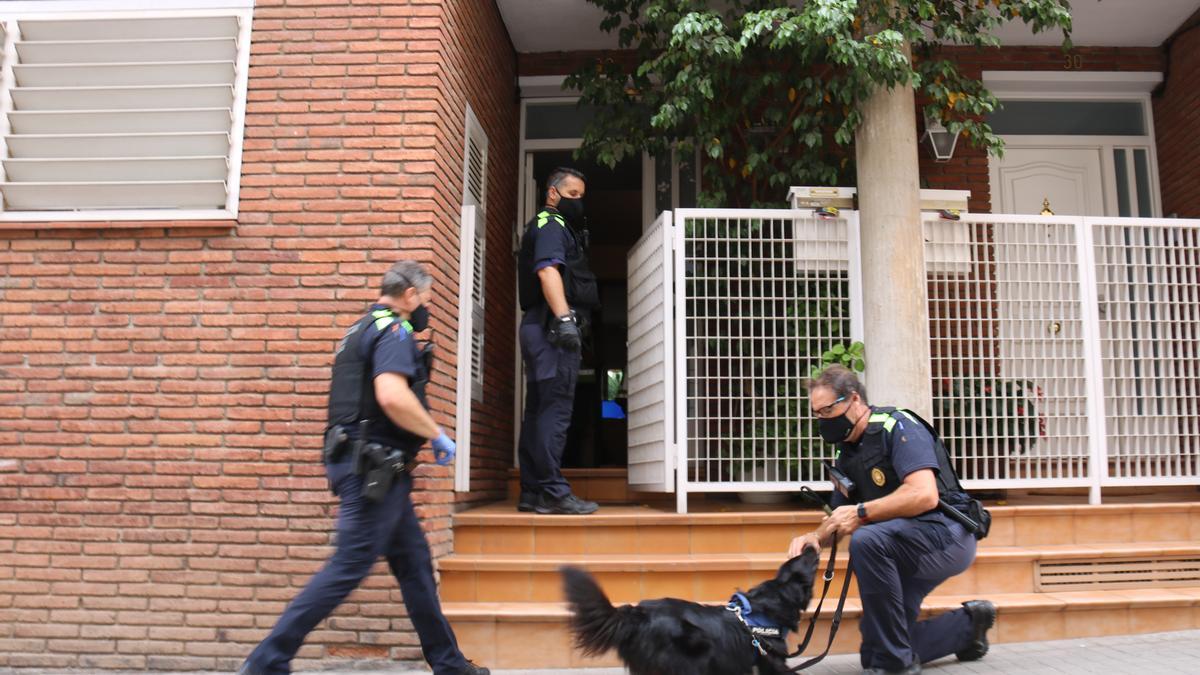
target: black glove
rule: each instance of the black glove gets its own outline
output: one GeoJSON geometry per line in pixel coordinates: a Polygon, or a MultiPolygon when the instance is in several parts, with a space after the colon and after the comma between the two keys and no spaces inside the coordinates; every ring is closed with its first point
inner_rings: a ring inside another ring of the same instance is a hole
{"type": "Polygon", "coordinates": [[[558,347],[574,351],[581,350],[581,337],[579,327],[574,312],[560,317],[556,317],[551,320],[547,335],[550,342],[558,347]]]}

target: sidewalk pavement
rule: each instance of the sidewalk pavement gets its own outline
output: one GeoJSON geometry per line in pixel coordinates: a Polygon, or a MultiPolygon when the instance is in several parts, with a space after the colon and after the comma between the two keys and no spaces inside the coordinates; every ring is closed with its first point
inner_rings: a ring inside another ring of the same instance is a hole
{"type": "MultiPolygon", "coordinates": [[[[924,670],[935,675],[982,674],[1059,675],[1095,675],[1099,673],[1134,673],[1138,675],[1191,674],[1200,672],[1200,630],[1178,632],[1040,642],[993,645],[987,657],[977,662],[959,663],[952,657],[927,665],[924,670]]],[[[806,672],[815,675],[856,675],[861,672],[857,655],[832,656],[806,672]]],[[[493,670],[494,675],[625,675],[624,669],[602,668],[603,669],[493,670]]],[[[323,675],[428,675],[429,670],[356,670],[318,671],[323,675]]],[[[84,670],[59,671],[0,668],[0,675],[81,675],[84,670]]],[[[155,675],[216,675],[212,673],[159,673],[155,675]]],[[[127,675],[104,670],[102,675],[127,675]]]]}

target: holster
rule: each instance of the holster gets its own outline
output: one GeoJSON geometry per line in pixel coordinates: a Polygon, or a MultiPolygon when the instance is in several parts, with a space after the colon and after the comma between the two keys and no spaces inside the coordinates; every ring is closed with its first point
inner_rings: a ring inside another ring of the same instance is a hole
{"type": "Polygon", "coordinates": [[[335,425],[326,430],[322,452],[322,459],[323,463],[328,464],[338,461],[348,445],[348,436],[344,429],[339,425],[335,425]]]}
{"type": "Polygon", "coordinates": [[[396,476],[409,469],[405,454],[399,450],[371,442],[362,444],[360,455],[364,473],[363,494],[366,499],[373,503],[380,503],[389,491],[396,476]]]}
{"type": "Polygon", "coordinates": [[[972,498],[969,503],[967,513],[970,518],[979,524],[979,529],[974,532],[974,536],[978,540],[985,538],[989,533],[992,517],[980,500],[972,498]]]}

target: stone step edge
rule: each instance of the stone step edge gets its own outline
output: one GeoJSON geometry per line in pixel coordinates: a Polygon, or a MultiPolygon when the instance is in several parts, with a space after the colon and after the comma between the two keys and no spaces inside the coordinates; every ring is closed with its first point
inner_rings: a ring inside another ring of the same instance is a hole
{"type": "MultiPolygon", "coordinates": [[[[586,516],[544,515],[515,512],[515,504],[512,512],[468,510],[453,514],[454,527],[475,526],[545,527],[608,526],[698,525],[713,524],[777,525],[819,522],[823,516],[818,510],[775,511],[740,511],[678,514],[668,512],[607,514],[602,511],[586,516]]],[[[1006,506],[987,506],[994,519],[1016,517],[1083,516],[1110,517],[1127,513],[1187,513],[1200,516],[1200,502],[1168,502],[1151,504],[1069,505],[1058,506],[1040,505],[1006,506]]]]}
{"type": "MultiPolygon", "coordinates": [[[[694,554],[689,553],[641,554],[620,553],[616,554],[543,554],[455,553],[439,559],[438,566],[443,571],[553,571],[564,565],[574,565],[600,572],[654,571],[774,570],[783,562],[783,554],[767,553],[740,553],[694,554]]],[[[1179,541],[1175,542],[1149,542],[1138,544],[1051,545],[1032,547],[982,547],[978,549],[975,564],[1036,561],[1058,561],[1135,558],[1200,555],[1200,542],[1179,541]]],[[[834,567],[844,570],[847,558],[843,551],[834,567]]],[[[823,556],[822,567],[828,558],[823,556]]]]}
{"type": "MultiPolygon", "coordinates": [[[[1100,591],[1002,594],[966,596],[962,595],[928,596],[922,606],[922,615],[935,614],[958,608],[964,601],[983,598],[994,602],[1000,615],[1036,612],[1085,611],[1121,609],[1176,607],[1200,607],[1200,587],[1178,587],[1167,589],[1127,589],[1100,591]]],[[[443,611],[447,618],[459,621],[564,622],[569,615],[566,603],[538,602],[519,603],[499,602],[442,602],[443,611]]],[[[821,614],[821,622],[828,622],[836,605],[837,588],[831,590],[821,614]]],[[[849,619],[861,615],[861,605],[857,598],[849,597],[843,615],[849,619]]],[[[722,606],[725,600],[700,603],[722,606]]],[[[807,612],[802,619],[802,623],[809,618],[807,612]]],[[[815,597],[810,610],[815,608],[815,597]]],[[[627,603],[614,603],[619,606],[627,603]]]]}

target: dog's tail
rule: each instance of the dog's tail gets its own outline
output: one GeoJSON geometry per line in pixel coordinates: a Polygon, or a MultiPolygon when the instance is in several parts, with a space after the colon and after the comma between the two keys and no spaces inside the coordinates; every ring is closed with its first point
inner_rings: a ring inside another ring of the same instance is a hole
{"type": "Polygon", "coordinates": [[[586,655],[598,655],[617,647],[642,624],[644,616],[638,608],[627,605],[619,607],[614,607],[591,574],[580,568],[565,566],[560,571],[563,577],[565,594],[572,614],[569,625],[577,647],[586,655]]]}

